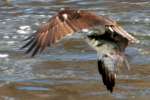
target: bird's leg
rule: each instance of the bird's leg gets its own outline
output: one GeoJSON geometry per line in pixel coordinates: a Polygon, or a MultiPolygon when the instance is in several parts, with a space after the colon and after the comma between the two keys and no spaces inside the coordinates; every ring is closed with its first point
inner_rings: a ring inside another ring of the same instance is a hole
{"type": "Polygon", "coordinates": [[[124,60],[123,61],[125,66],[128,70],[129,72],[130,68],[130,65],[126,57],[124,55],[124,60]]]}

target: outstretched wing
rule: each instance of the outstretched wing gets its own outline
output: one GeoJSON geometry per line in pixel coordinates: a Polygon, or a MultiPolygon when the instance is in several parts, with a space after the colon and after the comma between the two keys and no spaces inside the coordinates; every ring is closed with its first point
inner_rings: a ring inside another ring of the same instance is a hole
{"type": "Polygon", "coordinates": [[[120,27],[116,27],[116,22],[112,20],[102,16],[98,16],[95,14],[87,11],[79,10],[67,9],[63,9],[65,10],[59,11],[57,15],[53,16],[48,22],[42,25],[41,26],[37,31],[37,32],[27,38],[28,42],[21,48],[29,47],[26,53],[32,52],[32,56],[34,56],[36,53],[41,52],[48,46],[50,46],[58,41],[64,37],[64,36],[73,34],[74,33],[83,29],[88,28],[88,29],[93,27],[96,26],[100,25],[111,29],[117,32],[117,33],[130,40],[135,40],[135,38],[134,38],[126,32],[121,28],[120,27]]]}

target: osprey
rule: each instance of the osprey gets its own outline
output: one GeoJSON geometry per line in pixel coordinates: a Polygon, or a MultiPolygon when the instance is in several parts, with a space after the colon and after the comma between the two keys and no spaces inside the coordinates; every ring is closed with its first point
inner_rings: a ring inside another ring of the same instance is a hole
{"type": "Polygon", "coordinates": [[[85,39],[91,47],[97,51],[98,61],[98,68],[99,72],[102,76],[103,83],[110,92],[113,92],[113,89],[115,85],[116,73],[117,66],[124,63],[127,67],[128,65],[127,61],[124,55],[124,51],[128,44],[131,43],[138,43],[139,41],[127,32],[113,20],[109,18],[103,16],[99,16],[89,11],[73,9],[69,8],[63,8],[65,9],[61,10],[55,15],[46,23],[40,26],[38,30],[33,34],[26,39],[24,40],[28,42],[21,48],[25,48],[28,47],[26,53],[31,53],[32,56],[35,56],[38,52],[42,52],[45,48],[50,46],[53,45],[66,36],[81,32],[84,35],[85,39]]]}

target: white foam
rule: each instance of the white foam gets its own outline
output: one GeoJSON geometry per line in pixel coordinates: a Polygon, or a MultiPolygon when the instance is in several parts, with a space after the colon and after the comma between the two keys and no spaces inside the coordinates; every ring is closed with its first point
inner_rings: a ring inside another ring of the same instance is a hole
{"type": "Polygon", "coordinates": [[[20,26],[18,31],[17,29],[17,33],[22,34],[28,34],[31,29],[31,27],[26,25],[22,26],[20,26]]]}
{"type": "Polygon", "coordinates": [[[19,36],[15,35],[11,38],[13,39],[17,39],[18,37],[19,36]]]}
{"type": "Polygon", "coordinates": [[[4,39],[9,39],[11,37],[7,36],[3,36],[4,39]]]}
{"type": "Polygon", "coordinates": [[[26,26],[20,26],[19,29],[24,30],[30,30],[31,29],[30,26],[24,25],[26,26]]]}
{"type": "Polygon", "coordinates": [[[28,34],[28,32],[23,30],[17,30],[17,33],[22,34],[28,34]]]}
{"type": "Polygon", "coordinates": [[[10,55],[7,54],[0,54],[0,58],[6,58],[10,55]]]}
{"type": "Polygon", "coordinates": [[[14,41],[9,41],[6,43],[10,44],[14,44],[16,42],[14,41]]]}

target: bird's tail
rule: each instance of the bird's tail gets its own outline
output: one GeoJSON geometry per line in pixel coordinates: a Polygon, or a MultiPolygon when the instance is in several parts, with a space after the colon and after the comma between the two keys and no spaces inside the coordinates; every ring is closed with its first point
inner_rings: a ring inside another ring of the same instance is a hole
{"type": "Polygon", "coordinates": [[[113,89],[115,85],[116,73],[116,63],[111,57],[107,56],[104,56],[98,59],[98,69],[99,73],[103,76],[102,77],[103,82],[107,89],[108,90],[111,92],[113,92],[113,89]]]}

